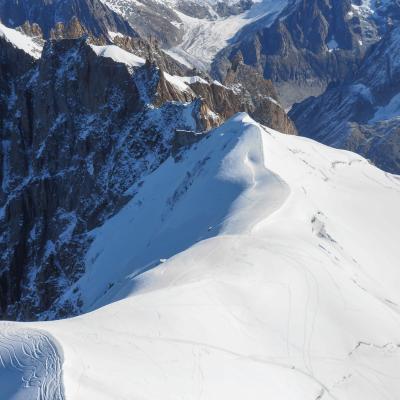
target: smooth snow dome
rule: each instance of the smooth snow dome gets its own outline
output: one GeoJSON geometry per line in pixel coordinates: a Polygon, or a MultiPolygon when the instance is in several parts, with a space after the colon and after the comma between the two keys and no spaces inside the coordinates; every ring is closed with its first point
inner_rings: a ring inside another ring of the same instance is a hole
{"type": "MultiPolygon", "coordinates": [[[[327,147],[306,138],[284,135],[259,125],[244,114],[239,114],[185,151],[176,159],[170,158],[140,184],[131,188],[135,196],[119,213],[93,232],[93,241],[87,256],[87,271],[76,286],[83,295],[84,308],[90,313],[69,320],[24,324],[0,323],[0,332],[13,328],[13,347],[18,348],[17,331],[30,328],[50,333],[63,356],[49,358],[64,360],[63,371],[65,398],[69,400],[160,399],[239,399],[307,400],[311,399],[364,400],[396,399],[400,389],[400,271],[399,267],[400,177],[381,171],[356,154],[327,147]]],[[[0,361],[0,377],[5,368],[0,361]]],[[[0,339],[0,346],[4,346],[4,334],[0,339]]],[[[55,399],[45,395],[41,399],[55,399]]]]}
{"type": "Polygon", "coordinates": [[[43,46],[36,40],[14,29],[7,28],[7,27],[0,23],[0,36],[4,38],[8,41],[15,47],[20,49],[24,51],[28,54],[35,58],[40,58],[43,46]]]}

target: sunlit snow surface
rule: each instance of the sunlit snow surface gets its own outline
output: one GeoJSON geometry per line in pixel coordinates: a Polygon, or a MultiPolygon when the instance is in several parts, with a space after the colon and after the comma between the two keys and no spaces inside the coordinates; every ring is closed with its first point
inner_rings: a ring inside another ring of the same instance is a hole
{"type": "MultiPolygon", "coordinates": [[[[13,328],[12,347],[22,347],[15,331],[39,328],[42,336],[48,331],[62,349],[65,396],[66,400],[139,399],[244,399],[304,400],[323,399],[364,400],[397,399],[400,392],[400,267],[399,225],[400,178],[380,171],[358,155],[330,148],[304,138],[284,135],[258,125],[245,114],[239,114],[175,160],[170,159],[131,192],[137,194],[122,211],[93,233],[94,240],[87,257],[87,273],[78,284],[87,314],[70,320],[30,324],[1,324],[0,333],[13,328]],[[144,273],[139,272],[157,266],[144,273]]],[[[8,369],[0,364],[0,377],[8,369]]],[[[0,335],[0,344],[4,345],[4,335],[0,335]]]]}
{"type": "Polygon", "coordinates": [[[9,399],[16,400],[35,400],[48,399],[65,400],[62,378],[62,351],[57,347],[56,343],[48,333],[37,330],[30,329],[26,329],[21,325],[17,326],[12,324],[2,323],[0,331],[0,398],[5,400],[9,399]]]}
{"type": "Polygon", "coordinates": [[[33,38],[26,35],[14,29],[7,28],[7,27],[0,23],[0,36],[9,42],[15,47],[20,49],[31,55],[33,57],[37,59],[41,57],[42,47],[43,49],[43,43],[37,38],[33,38]]]}
{"type": "Polygon", "coordinates": [[[103,57],[110,58],[116,62],[123,63],[131,67],[139,67],[145,64],[145,59],[141,58],[115,45],[105,45],[103,46],[91,45],[91,47],[97,55],[103,57]]]}

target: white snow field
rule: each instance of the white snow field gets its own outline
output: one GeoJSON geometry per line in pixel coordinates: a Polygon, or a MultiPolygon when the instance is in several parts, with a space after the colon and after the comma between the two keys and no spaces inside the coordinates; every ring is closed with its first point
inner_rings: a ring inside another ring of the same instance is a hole
{"type": "Polygon", "coordinates": [[[14,29],[8,28],[0,23],[0,36],[9,42],[15,47],[20,49],[31,55],[33,57],[37,59],[41,57],[43,47],[43,43],[37,38],[33,38],[26,35],[14,29]]]}
{"type": "Polygon", "coordinates": [[[90,46],[98,56],[109,58],[113,59],[115,62],[119,62],[131,67],[139,67],[145,64],[145,59],[141,58],[115,45],[106,45],[102,46],[92,45],[90,46]]]}
{"type": "MultiPolygon", "coordinates": [[[[42,336],[47,332],[60,347],[58,360],[63,360],[64,395],[66,400],[199,399],[350,400],[398,400],[400,391],[400,234],[400,177],[384,173],[356,154],[327,147],[305,138],[284,135],[259,125],[244,114],[239,114],[177,157],[166,162],[132,190],[137,195],[118,214],[93,233],[93,242],[87,256],[87,272],[77,284],[86,314],[69,320],[22,324],[0,323],[0,347],[33,348],[34,338],[27,340],[26,330],[36,329],[42,336]],[[12,329],[11,340],[6,334],[12,329]]],[[[52,400],[62,398],[44,393],[35,399],[52,400]]],[[[19,375],[10,371],[10,382],[17,382],[19,375]]],[[[9,391],[1,400],[18,399],[9,391]]],[[[47,358],[55,359],[54,346],[47,358]]],[[[0,362],[0,377],[4,376],[4,368],[0,362]]],[[[56,368],[48,372],[58,374],[56,368]]]]}

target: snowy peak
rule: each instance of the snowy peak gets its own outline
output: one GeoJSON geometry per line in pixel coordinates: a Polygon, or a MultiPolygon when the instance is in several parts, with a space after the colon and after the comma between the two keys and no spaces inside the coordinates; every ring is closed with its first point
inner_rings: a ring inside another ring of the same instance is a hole
{"type": "Polygon", "coordinates": [[[86,256],[86,273],[70,291],[82,293],[83,311],[87,311],[125,297],[131,290],[131,278],[199,242],[218,235],[232,235],[249,233],[260,217],[271,213],[284,202],[288,194],[287,185],[265,168],[261,128],[246,114],[239,114],[228,121],[221,127],[206,135],[200,136],[196,145],[181,152],[178,157],[169,159],[147,178],[140,188],[136,185],[129,190],[138,194],[119,214],[93,233],[94,240],[86,256]],[[130,250],[131,243],[135,243],[136,250],[133,254],[130,250]]]}
{"type": "Polygon", "coordinates": [[[0,400],[113,400],[117,399],[280,400],[389,400],[400,394],[400,257],[399,234],[400,175],[400,146],[400,2],[389,0],[0,0],[0,319],[31,322],[0,322],[0,400]],[[353,150],[367,157],[330,147],[301,136],[284,109],[310,94],[317,95],[293,106],[291,112],[301,133],[325,143],[353,150]]]}

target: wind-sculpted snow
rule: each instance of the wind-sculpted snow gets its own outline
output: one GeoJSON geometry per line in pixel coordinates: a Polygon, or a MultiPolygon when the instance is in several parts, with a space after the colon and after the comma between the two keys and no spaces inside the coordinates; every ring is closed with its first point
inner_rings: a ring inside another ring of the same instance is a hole
{"type": "Polygon", "coordinates": [[[200,241],[218,235],[233,234],[246,232],[263,217],[276,210],[285,200],[289,192],[288,187],[278,176],[265,169],[260,128],[250,125],[243,131],[243,126],[232,121],[203,139],[197,146],[183,152],[180,159],[169,159],[145,181],[132,188],[131,193],[138,193],[131,202],[116,216],[99,229],[93,232],[94,241],[87,255],[86,275],[71,289],[71,293],[78,290],[82,295],[84,303],[83,307],[86,311],[124,297],[132,290],[131,285],[135,283],[134,276],[159,264],[161,260],[167,259],[200,241]],[[134,242],[135,248],[133,253],[131,247],[134,242]]]}
{"type": "Polygon", "coordinates": [[[45,332],[27,328],[18,327],[4,323],[0,325],[0,398],[3,400],[64,400],[63,384],[62,379],[62,356],[54,340],[45,332]]]}
{"type": "Polygon", "coordinates": [[[26,326],[49,331],[61,344],[65,355],[64,375],[67,400],[162,399],[195,399],[354,400],[396,400],[400,391],[400,282],[398,234],[400,223],[400,177],[384,173],[356,154],[333,149],[304,138],[284,135],[257,124],[243,113],[162,164],[140,184],[131,188],[135,196],[122,211],[93,233],[93,244],[88,254],[86,274],[74,289],[84,293],[85,309],[94,311],[73,319],[26,326]]]}

